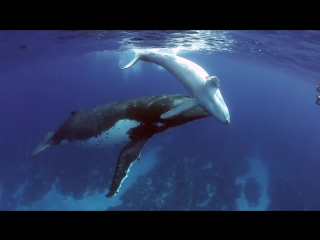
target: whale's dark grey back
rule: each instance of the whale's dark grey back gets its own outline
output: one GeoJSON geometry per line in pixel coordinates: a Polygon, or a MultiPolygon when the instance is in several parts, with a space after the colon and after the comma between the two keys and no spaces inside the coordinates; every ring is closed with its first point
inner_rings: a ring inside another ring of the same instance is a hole
{"type": "Polygon", "coordinates": [[[147,96],[128,100],[80,110],[71,112],[70,118],[66,120],[54,134],[51,139],[57,144],[64,140],[67,140],[71,142],[78,141],[83,141],[99,135],[114,126],[119,120],[123,119],[134,120],[140,123],[138,127],[129,132],[129,137],[132,139],[141,135],[141,134],[151,136],[156,133],[166,130],[167,128],[177,126],[193,120],[210,116],[202,107],[198,106],[182,114],[169,119],[161,119],[160,115],[170,110],[176,106],[177,101],[181,102],[190,98],[189,96],[175,95],[161,95],[159,96],[147,96]]]}

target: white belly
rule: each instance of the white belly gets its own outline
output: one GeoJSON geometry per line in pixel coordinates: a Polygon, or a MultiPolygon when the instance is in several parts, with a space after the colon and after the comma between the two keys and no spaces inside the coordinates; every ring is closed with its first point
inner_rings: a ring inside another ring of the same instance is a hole
{"type": "Polygon", "coordinates": [[[114,146],[119,145],[123,145],[129,142],[130,140],[129,135],[128,137],[127,132],[132,128],[137,127],[140,123],[136,121],[130,120],[125,120],[123,119],[118,121],[115,125],[107,131],[103,132],[102,133],[101,135],[97,137],[93,137],[85,141],[77,142],[74,144],[87,147],[92,147],[97,148],[114,146]]]}
{"type": "MultiPolygon", "coordinates": [[[[181,57],[177,56],[170,55],[164,54],[148,54],[148,60],[157,64],[161,66],[167,70],[178,79],[183,86],[187,89],[190,94],[198,100],[199,96],[204,94],[208,95],[205,90],[206,77],[210,75],[200,66],[193,62],[181,57]]],[[[212,98],[212,96],[208,96],[206,97],[212,98]]]]}

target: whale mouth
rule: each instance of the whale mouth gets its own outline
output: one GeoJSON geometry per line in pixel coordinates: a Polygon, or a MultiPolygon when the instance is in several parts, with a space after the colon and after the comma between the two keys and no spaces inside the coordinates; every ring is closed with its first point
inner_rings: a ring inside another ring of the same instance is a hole
{"type": "Polygon", "coordinates": [[[225,124],[228,125],[230,124],[230,120],[226,120],[225,124]]]}

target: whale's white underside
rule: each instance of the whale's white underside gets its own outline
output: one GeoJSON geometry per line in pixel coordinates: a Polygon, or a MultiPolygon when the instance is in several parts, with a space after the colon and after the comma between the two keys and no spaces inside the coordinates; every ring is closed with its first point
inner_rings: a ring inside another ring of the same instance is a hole
{"type": "MultiPolygon", "coordinates": [[[[93,137],[85,141],[77,141],[72,144],[83,146],[86,147],[96,148],[107,147],[118,145],[122,145],[127,143],[131,140],[130,139],[127,133],[130,129],[136,127],[140,125],[140,122],[139,122],[132,120],[125,119],[121,119],[112,127],[108,130],[104,132],[100,133],[102,134],[96,137],[93,137]]],[[[61,142],[66,144],[66,141],[61,142]]]]}

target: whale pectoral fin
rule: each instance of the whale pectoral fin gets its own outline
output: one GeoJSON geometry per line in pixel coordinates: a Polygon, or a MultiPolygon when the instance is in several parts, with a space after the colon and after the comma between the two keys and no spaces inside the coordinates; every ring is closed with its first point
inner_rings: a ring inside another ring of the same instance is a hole
{"type": "Polygon", "coordinates": [[[106,197],[110,198],[114,197],[119,190],[121,186],[121,184],[124,180],[126,178],[131,166],[134,162],[140,158],[140,155],[144,145],[150,137],[143,137],[130,142],[123,148],[118,158],[117,164],[115,172],[109,191],[106,195],[106,197]]]}
{"type": "Polygon", "coordinates": [[[125,67],[122,68],[118,67],[118,69],[123,70],[129,68],[134,65],[134,64],[140,60],[140,56],[138,53],[133,59],[132,61],[128,63],[125,67]]]}
{"type": "Polygon", "coordinates": [[[206,80],[211,82],[218,88],[220,88],[220,83],[219,79],[215,76],[208,76],[207,75],[206,80]]]}
{"type": "Polygon", "coordinates": [[[160,117],[163,119],[166,119],[184,112],[191,109],[199,104],[195,98],[191,98],[185,101],[181,104],[167,112],[162,114],[160,117]]]}

